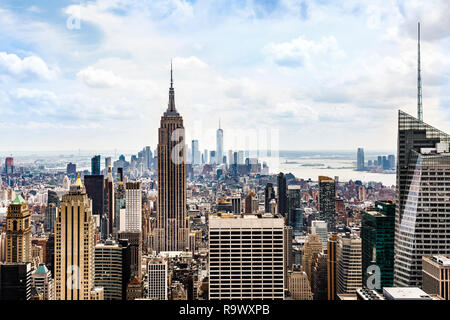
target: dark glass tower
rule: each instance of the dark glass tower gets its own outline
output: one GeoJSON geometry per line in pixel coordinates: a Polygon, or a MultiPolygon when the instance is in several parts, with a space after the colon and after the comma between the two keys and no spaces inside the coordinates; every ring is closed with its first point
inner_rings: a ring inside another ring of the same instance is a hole
{"type": "Polygon", "coordinates": [[[267,183],[266,187],[265,188],[265,213],[270,212],[270,201],[273,199],[275,199],[275,191],[272,183],[267,183]]]}
{"type": "Polygon", "coordinates": [[[99,175],[100,173],[100,155],[95,155],[91,160],[91,175],[99,175]]]}
{"type": "Polygon", "coordinates": [[[336,184],[334,179],[324,176],[319,176],[319,215],[320,219],[327,222],[327,227],[329,232],[336,232],[336,211],[335,207],[336,195],[336,184]]]}
{"type": "Polygon", "coordinates": [[[370,274],[367,272],[370,265],[377,265],[380,269],[381,275],[381,287],[376,290],[382,292],[382,287],[393,287],[393,281],[394,255],[395,204],[391,202],[386,202],[376,201],[375,206],[373,210],[362,211],[361,233],[362,245],[362,261],[363,283],[365,284],[370,274]]]}
{"type": "Polygon", "coordinates": [[[98,215],[102,217],[104,213],[104,182],[103,175],[84,175],[84,183],[88,197],[92,200],[92,212],[94,215],[98,215]]]}
{"type": "Polygon", "coordinates": [[[278,213],[284,216],[286,216],[288,212],[287,190],[287,184],[285,175],[281,172],[278,175],[277,179],[278,185],[278,213]]]}

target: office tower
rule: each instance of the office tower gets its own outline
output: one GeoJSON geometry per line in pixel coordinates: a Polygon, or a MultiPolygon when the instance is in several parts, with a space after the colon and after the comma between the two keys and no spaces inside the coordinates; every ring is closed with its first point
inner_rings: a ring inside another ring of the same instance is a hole
{"type": "Polygon", "coordinates": [[[422,289],[428,294],[437,295],[446,300],[450,300],[450,258],[442,255],[435,255],[437,256],[422,257],[422,270],[423,276],[422,289]]]}
{"type": "Polygon", "coordinates": [[[103,234],[103,239],[106,239],[113,231],[114,218],[115,210],[114,183],[111,166],[110,165],[107,167],[107,176],[104,182],[104,194],[105,192],[104,199],[105,203],[104,204],[104,209],[105,211],[104,216],[107,217],[108,225],[106,229],[106,234],[103,234]]]}
{"type": "Polygon", "coordinates": [[[302,208],[295,208],[297,209],[290,210],[292,216],[294,220],[293,229],[293,235],[296,236],[301,236],[304,228],[303,227],[303,223],[304,209],[302,208]]]}
{"type": "Polygon", "coordinates": [[[0,232],[0,262],[6,262],[7,248],[7,243],[6,232],[0,232]]]}
{"type": "Polygon", "coordinates": [[[395,169],[395,156],[393,155],[388,155],[389,170],[390,169],[395,169]]]}
{"type": "Polygon", "coordinates": [[[27,202],[23,199],[21,195],[18,195],[12,203],[8,206],[6,220],[7,255],[6,262],[11,263],[32,262],[31,235],[31,216],[27,202]]]}
{"type": "Polygon", "coordinates": [[[120,232],[118,235],[119,243],[124,243],[126,240],[126,245],[129,251],[128,253],[129,257],[127,260],[129,261],[130,279],[134,277],[142,278],[142,272],[141,268],[142,260],[142,247],[141,232],[120,232]]]}
{"type": "Polygon", "coordinates": [[[337,275],[337,234],[331,234],[328,240],[327,247],[327,284],[328,300],[336,300],[336,289],[337,281],[336,283],[337,275]]]}
{"type": "Polygon", "coordinates": [[[364,149],[362,148],[358,148],[357,153],[357,170],[360,171],[364,170],[365,169],[364,154],[364,149]]]}
{"type": "Polygon", "coordinates": [[[361,228],[362,252],[362,261],[363,283],[366,284],[368,278],[374,271],[368,272],[368,268],[373,265],[380,267],[380,273],[381,286],[375,289],[381,293],[383,287],[393,287],[394,254],[395,214],[395,203],[386,201],[376,201],[373,210],[366,210],[362,211],[361,228]]]}
{"type": "Polygon", "coordinates": [[[330,232],[336,232],[336,211],[335,207],[336,193],[336,184],[334,179],[324,176],[319,176],[319,214],[320,220],[324,220],[327,224],[328,230],[330,232]]]}
{"type": "Polygon", "coordinates": [[[119,182],[116,186],[117,186],[114,194],[115,203],[114,207],[115,215],[113,221],[114,222],[113,229],[113,233],[115,234],[126,231],[125,227],[126,215],[126,203],[125,186],[123,182],[119,182]]]}
{"type": "Polygon", "coordinates": [[[122,286],[121,284],[122,290],[122,300],[127,300],[127,288],[132,276],[131,248],[128,239],[118,239],[118,243],[122,250],[122,286]]]}
{"type": "Polygon", "coordinates": [[[255,194],[254,190],[251,190],[250,192],[245,199],[245,208],[244,212],[247,213],[256,213],[256,212],[258,209],[258,200],[256,195],[255,194]]]}
{"type": "Polygon", "coordinates": [[[148,284],[148,298],[156,300],[168,300],[168,265],[167,261],[160,258],[154,258],[148,262],[148,270],[147,274],[148,284]]]}
{"type": "Polygon", "coordinates": [[[220,119],[219,121],[219,128],[216,132],[216,161],[218,165],[222,164],[223,162],[223,131],[220,126],[220,119]]]}
{"type": "Polygon", "coordinates": [[[236,214],[242,213],[241,212],[241,197],[239,196],[233,196],[231,200],[232,204],[232,212],[236,214]]]}
{"type": "Polygon", "coordinates": [[[314,234],[318,234],[320,242],[323,244],[323,249],[326,250],[327,248],[328,237],[327,224],[325,221],[317,220],[313,220],[311,226],[311,233],[314,234]]]}
{"type": "Polygon", "coordinates": [[[426,124],[399,110],[396,204],[395,233],[394,286],[420,286],[422,282],[422,256],[443,255],[450,255],[450,236],[446,234],[450,227],[447,199],[450,198],[450,189],[446,186],[450,172],[450,161],[449,148],[450,136],[426,124]]]}
{"type": "Polygon", "coordinates": [[[184,150],[184,135],[183,119],[176,109],[172,76],[172,69],[171,71],[171,86],[169,90],[169,100],[168,109],[161,118],[161,125],[159,130],[158,153],[158,186],[157,209],[156,227],[154,230],[154,248],[157,252],[164,251],[185,251],[188,245],[189,225],[189,221],[186,215],[186,174],[184,150]],[[177,150],[179,151],[176,156],[172,156],[172,153],[176,154],[177,150]],[[179,144],[179,140],[183,142],[179,144]]]}
{"type": "Polygon", "coordinates": [[[91,159],[91,175],[100,175],[100,155],[97,155],[92,158],[91,159]]]}
{"type": "Polygon", "coordinates": [[[237,155],[236,153],[236,157],[235,159],[234,154],[232,150],[229,150],[228,153],[228,163],[230,166],[234,163],[236,163],[235,160],[237,160],[237,155]]]}
{"type": "Polygon", "coordinates": [[[377,166],[381,168],[383,167],[383,160],[382,156],[378,156],[377,159],[377,166]]]}
{"type": "Polygon", "coordinates": [[[67,164],[66,173],[67,175],[72,176],[70,175],[75,175],[76,173],[76,164],[74,164],[70,162],[67,164]]]}
{"type": "Polygon", "coordinates": [[[216,153],[216,151],[212,150],[214,151],[210,151],[210,154],[209,159],[210,159],[209,163],[212,165],[217,164],[216,153]]]}
{"type": "Polygon", "coordinates": [[[31,296],[31,278],[32,268],[30,262],[22,262],[18,263],[0,263],[0,300],[30,300],[31,296]]]}
{"type": "Polygon", "coordinates": [[[56,218],[58,209],[60,205],[60,201],[58,196],[56,192],[49,189],[48,192],[48,197],[46,211],[45,215],[44,228],[45,232],[54,232],[54,225],[56,218]]]}
{"type": "Polygon", "coordinates": [[[124,179],[123,173],[123,169],[122,167],[118,167],[117,170],[117,178],[119,182],[123,182],[123,177],[124,179]]]}
{"type": "Polygon", "coordinates": [[[288,287],[288,280],[287,278],[288,274],[288,270],[292,270],[292,242],[293,236],[292,227],[288,226],[285,226],[284,229],[284,234],[283,232],[284,238],[284,259],[285,267],[284,265],[285,284],[286,290],[288,287]]]}
{"type": "Polygon", "coordinates": [[[123,294],[122,288],[123,284],[122,273],[123,266],[122,261],[122,247],[117,244],[112,240],[106,240],[106,243],[100,243],[95,246],[95,256],[94,260],[95,264],[94,281],[96,287],[102,287],[104,290],[104,300],[122,300],[123,294]]]}
{"type": "Polygon", "coordinates": [[[270,207],[269,205],[271,200],[274,199],[275,199],[275,191],[272,183],[267,183],[265,189],[265,211],[266,213],[270,212],[270,207]]]}
{"type": "Polygon", "coordinates": [[[92,200],[92,214],[99,217],[99,221],[104,214],[104,175],[84,175],[84,182],[85,188],[88,198],[92,200]]]}
{"type": "Polygon", "coordinates": [[[288,225],[292,226],[293,228],[296,224],[296,216],[297,218],[296,211],[297,209],[301,208],[301,193],[300,186],[296,185],[291,185],[293,186],[288,186],[287,191],[287,203],[288,201],[287,214],[288,212],[287,221],[288,225]]]}
{"type": "Polygon", "coordinates": [[[88,195],[79,175],[77,180],[68,193],[62,196],[61,207],[55,226],[55,300],[92,300],[94,293],[94,222],[91,210],[92,206],[92,202],[88,197],[88,195]]]}
{"type": "Polygon", "coordinates": [[[277,179],[278,187],[278,213],[282,215],[282,216],[286,216],[288,212],[287,190],[287,187],[286,178],[282,172],[281,171],[278,175],[277,179]]]}
{"type": "Polygon", "coordinates": [[[192,140],[192,164],[196,165],[200,165],[201,161],[200,157],[201,155],[200,150],[199,152],[199,147],[198,140],[192,140]]]}
{"type": "Polygon", "coordinates": [[[203,155],[203,164],[207,164],[208,162],[208,151],[209,150],[205,149],[203,155]]]}
{"type": "Polygon", "coordinates": [[[126,212],[125,229],[128,232],[142,232],[142,201],[141,182],[127,182],[125,190],[125,202],[126,200],[125,208],[126,212]]]}
{"type": "Polygon", "coordinates": [[[105,166],[103,171],[106,176],[108,172],[108,168],[111,167],[112,167],[112,158],[110,157],[105,157],[105,166]]]}
{"type": "Polygon", "coordinates": [[[314,259],[312,263],[310,285],[311,283],[311,290],[313,294],[314,300],[327,300],[328,296],[327,289],[327,280],[328,262],[327,253],[322,252],[316,255],[315,255],[314,259]]]}
{"type": "Polygon", "coordinates": [[[55,240],[54,233],[50,233],[48,236],[46,243],[45,262],[47,267],[51,272],[53,278],[54,275],[54,265],[55,249],[54,251],[55,240]]]}
{"type": "Polygon", "coordinates": [[[38,267],[31,277],[31,286],[36,289],[38,293],[43,295],[43,300],[54,300],[54,281],[51,273],[44,263],[40,263],[38,267]]]}
{"type": "Polygon", "coordinates": [[[14,172],[14,162],[13,157],[6,157],[5,162],[5,174],[13,174],[14,172]]]}
{"type": "Polygon", "coordinates": [[[307,274],[303,271],[294,271],[290,272],[289,271],[288,280],[289,285],[288,288],[292,300],[313,300],[313,296],[307,274]]]}
{"type": "Polygon", "coordinates": [[[347,234],[345,235],[339,235],[337,245],[337,294],[351,294],[356,296],[356,289],[361,288],[362,286],[362,269],[361,246],[361,240],[356,234],[347,234]]]}
{"type": "Polygon", "coordinates": [[[254,215],[212,215],[209,219],[209,251],[210,255],[209,272],[209,299],[284,299],[284,246],[283,239],[284,219],[268,214],[262,216],[254,215]]]}
{"type": "Polygon", "coordinates": [[[317,234],[309,234],[307,239],[305,242],[303,249],[302,263],[303,269],[307,274],[310,279],[311,277],[311,270],[312,264],[316,256],[323,250],[323,246],[321,242],[320,243],[319,235],[317,234]]]}

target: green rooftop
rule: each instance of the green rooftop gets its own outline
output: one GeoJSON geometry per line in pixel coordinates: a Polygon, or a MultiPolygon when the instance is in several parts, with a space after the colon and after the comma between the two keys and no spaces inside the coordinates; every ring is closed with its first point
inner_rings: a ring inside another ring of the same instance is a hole
{"type": "Polygon", "coordinates": [[[41,262],[35,272],[37,274],[46,274],[48,273],[48,269],[45,264],[42,263],[41,262]]]}
{"type": "Polygon", "coordinates": [[[20,194],[18,195],[17,195],[14,201],[13,200],[11,204],[22,204],[26,202],[20,194]]]}

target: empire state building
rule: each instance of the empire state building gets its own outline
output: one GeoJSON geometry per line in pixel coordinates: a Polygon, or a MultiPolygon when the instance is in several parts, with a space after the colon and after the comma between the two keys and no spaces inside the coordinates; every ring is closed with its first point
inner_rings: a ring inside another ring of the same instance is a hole
{"type": "Polygon", "coordinates": [[[186,180],[185,157],[184,149],[185,145],[183,119],[176,109],[173,84],[172,67],[171,68],[171,85],[169,91],[169,99],[168,108],[161,118],[159,133],[157,152],[158,168],[158,188],[156,228],[154,230],[154,245],[153,247],[156,252],[165,251],[182,251],[186,250],[188,246],[189,224],[186,213],[186,180]]]}

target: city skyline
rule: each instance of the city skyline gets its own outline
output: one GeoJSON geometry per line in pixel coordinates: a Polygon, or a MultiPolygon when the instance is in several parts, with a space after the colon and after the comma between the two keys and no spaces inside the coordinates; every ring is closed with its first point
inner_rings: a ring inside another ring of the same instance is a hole
{"type": "MultiPolygon", "coordinates": [[[[446,108],[450,99],[445,95],[450,67],[444,58],[449,48],[447,22],[442,14],[449,5],[441,0],[426,5],[410,2],[361,4],[353,1],[343,4],[307,1],[297,5],[288,1],[270,1],[263,3],[217,2],[216,6],[200,1],[176,1],[163,4],[158,1],[148,2],[99,1],[85,3],[61,2],[43,5],[33,0],[21,5],[6,0],[0,7],[1,27],[5,41],[0,53],[0,114],[6,117],[21,117],[22,121],[13,126],[22,129],[12,137],[1,142],[0,149],[41,150],[64,143],[72,148],[138,148],[143,145],[155,146],[157,138],[153,133],[158,126],[158,115],[164,102],[165,78],[172,58],[181,103],[179,107],[185,116],[186,133],[199,141],[200,149],[214,150],[214,136],[219,118],[224,129],[224,151],[230,149],[227,134],[238,128],[268,127],[280,130],[280,150],[311,150],[320,144],[323,148],[352,149],[362,144],[367,149],[395,149],[395,116],[399,108],[415,115],[416,104],[417,20],[422,23],[422,71],[424,122],[437,127],[447,127],[449,117],[446,108]],[[44,37],[52,39],[51,46],[41,44],[44,37]],[[327,27],[321,23],[326,15],[327,27]],[[205,135],[196,135],[195,130],[205,135]]],[[[0,134],[10,136],[11,123],[1,120],[0,134]]]]}

